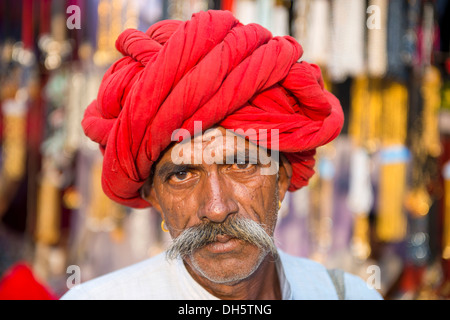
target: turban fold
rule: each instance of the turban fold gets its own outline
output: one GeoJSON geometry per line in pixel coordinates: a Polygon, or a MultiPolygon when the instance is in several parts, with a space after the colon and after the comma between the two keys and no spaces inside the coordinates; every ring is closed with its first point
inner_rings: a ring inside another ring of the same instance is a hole
{"type": "Polygon", "coordinates": [[[137,208],[149,207],[149,203],[141,198],[139,190],[149,177],[152,165],[171,143],[172,132],[182,127],[194,135],[194,121],[201,121],[203,130],[218,125],[228,129],[268,129],[279,129],[278,146],[271,146],[271,141],[262,141],[260,135],[248,136],[249,141],[272,148],[278,147],[294,167],[289,190],[294,191],[306,185],[313,172],[315,149],[331,141],[340,133],[344,119],[342,109],[337,98],[325,90],[320,70],[316,65],[298,61],[303,53],[302,47],[291,36],[273,37],[268,30],[257,24],[242,25],[229,11],[211,10],[193,14],[189,21],[164,20],[152,25],[145,33],[134,29],[127,29],[117,38],[116,47],[124,56],[112,65],[104,75],[97,98],[87,107],[82,124],[85,134],[100,145],[104,158],[102,176],[103,191],[113,200],[127,206],[137,208]]]}

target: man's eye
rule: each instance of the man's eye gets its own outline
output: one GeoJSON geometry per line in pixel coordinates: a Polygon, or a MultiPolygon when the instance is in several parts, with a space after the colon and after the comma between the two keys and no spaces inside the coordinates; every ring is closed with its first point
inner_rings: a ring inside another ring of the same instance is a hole
{"type": "Polygon", "coordinates": [[[177,182],[183,181],[187,179],[191,176],[191,175],[192,174],[186,171],[180,171],[175,173],[170,176],[170,179],[174,181],[179,181],[177,182]]]}
{"type": "Polygon", "coordinates": [[[232,165],[233,169],[243,170],[251,168],[254,165],[248,162],[244,162],[242,163],[236,163],[232,165]]]}

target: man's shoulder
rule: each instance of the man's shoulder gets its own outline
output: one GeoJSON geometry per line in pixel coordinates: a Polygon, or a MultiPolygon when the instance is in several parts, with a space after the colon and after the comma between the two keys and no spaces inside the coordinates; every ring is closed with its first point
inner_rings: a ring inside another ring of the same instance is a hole
{"type": "Polygon", "coordinates": [[[91,280],[85,282],[70,289],[62,298],[64,300],[71,300],[84,299],[82,300],[97,299],[103,300],[112,299],[138,299],[145,294],[146,297],[159,294],[155,290],[169,278],[170,269],[174,267],[172,263],[165,258],[165,253],[161,254],[121,269],[112,272],[91,280]]]}
{"type": "Polygon", "coordinates": [[[304,275],[309,275],[308,278],[317,277],[323,277],[327,278],[328,276],[326,267],[320,263],[311,259],[303,257],[294,256],[280,250],[279,251],[279,256],[287,276],[296,278],[300,277],[304,278],[304,275]]]}
{"type": "Polygon", "coordinates": [[[279,254],[282,261],[284,265],[288,265],[291,267],[296,268],[300,268],[303,270],[313,270],[316,272],[326,272],[326,268],[321,264],[320,263],[310,259],[304,257],[300,257],[289,254],[283,251],[279,250],[279,254]]]}
{"type": "MultiPolygon", "coordinates": [[[[293,256],[283,252],[279,252],[286,276],[291,286],[293,293],[294,299],[321,299],[325,300],[338,298],[338,289],[331,276],[329,270],[323,265],[315,261],[306,258],[293,256]]],[[[342,272],[343,287],[345,294],[345,299],[350,300],[377,300],[382,299],[381,295],[374,289],[370,288],[363,279],[357,276],[347,272],[342,272]]]]}

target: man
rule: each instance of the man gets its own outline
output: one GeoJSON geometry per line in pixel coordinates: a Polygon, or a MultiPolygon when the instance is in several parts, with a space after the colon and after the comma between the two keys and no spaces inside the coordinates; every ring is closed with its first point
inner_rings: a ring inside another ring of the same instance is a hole
{"type": "Polygon", "coordinates": [[[298,61],[302,54],[301,46],[290,36],[273,38],[269,31],[256,24],[243,25],[227,11],[208,11],[194,14],[190,21],[162,21],[154,25],[145,33],[129,29],[118,38],[116,45],[124,57],[113,65],[105,75],[97,99],[86,110],[83,127],[88,136],[99,144],[104,156],[102,183],[105,193],[112,199],[124,205],[139,208],[153,206],[163,217],[162,229],[169,232],[174,241],[165,253],[73,288],[62,298],[70,299],[380,299],[379,293],[368,288],[362,280],[349,274],[328,271],[320,264],[304,259],[289,256],[276,248],[273,238],[279,207],[287,191],[294,191],[306,185],[313,172],[315,148],[335,139],[342,127],[344,115],[337,99],[324,89],[320,71],[317,66],[298,61]]]}

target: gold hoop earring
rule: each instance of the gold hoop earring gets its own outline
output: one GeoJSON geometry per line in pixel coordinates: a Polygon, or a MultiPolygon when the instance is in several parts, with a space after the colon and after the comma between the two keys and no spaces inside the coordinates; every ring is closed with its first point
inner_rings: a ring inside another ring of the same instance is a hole
{"type": "Polygon", "coordinates": [[[164,219],[161,223],[161,228],[163,232],[169,232],[169,230],[165,228],[165,221],[164,219]]]}
{"type": "Polygon", "coordinates": [[[282,203],[283,202],[279,201],[279,208],[277,209],[281,209],[282,203]]]}

